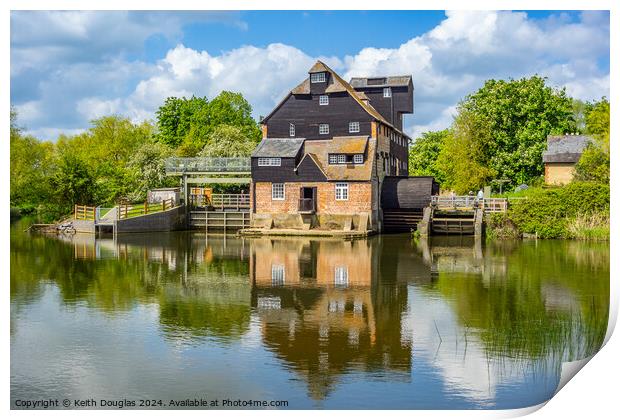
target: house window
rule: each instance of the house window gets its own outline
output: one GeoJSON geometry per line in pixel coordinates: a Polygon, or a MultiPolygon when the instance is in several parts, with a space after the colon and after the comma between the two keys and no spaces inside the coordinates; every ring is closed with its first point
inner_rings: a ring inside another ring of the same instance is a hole
{"type": "Polygon", "coordinates": [[[348,183],[336,183],[335,195],[335,199],[338,200],[348,200],[348,183]]]}
{"type": "Polygon", "coordinates": [[[320,95],[319,98],[319,105],[329,105],[329,99],[328,95],[320,95]]]}
{"type": "Polygon", "coordinates": [[[283,183],[273,183],[272,186],[272,200],[284,200],[285,198],[285,188],[283,183]]]}
{"type": "Polygon", "coordinates": [[[340,155],[337,155],[337,163],[341,164],[345,164],[346,162],[346,155],[342,154],[338,154],[340,155]]]}
{"type": "Polygon", "coordinates": [[[360,127],[359,122],[349,122],[349,133],[357,133],[360,131],[360,127]]]}
{"type": "Polygon", "coordinates": [[[279,158],[258,158],[258,166],[281,166],[281,158],[277,157],[279,158]]]}
{"type": "Polygon", "coordinates": [[[295,124],[291,123],[289,125],[289,136],[291,137],[295,137],[295,124]]]}
{"type": "Polygon", "coordinates": [[[353,160],[354,163],[357,164],[362,164],[364,160],[363,154],[355,154],[353,160]]]}
{"type": "Polygon", "coordinates": [[[392,97],[392,93],[391,88],[388,87],[383,89],[383,96],[384,98],[388,98],[392,97]]]}
{"type": "Polygon", "coordinates": [[[285,284],[285,269],[284,265],[278,264],[272,264],[271,271],[272,282],[272,286],[280,286],[285,284]]]}
{"type": "Polygon", "coordinates": [[[311,83],[321,83],[326,81],[326,77],[324,72],[319,72],[321,73],[312,73],[311,76],[311,83]]]}
{"type": "Polygon", "coordinates": [[[348,285],[348,268],[345,266],[337,266],[336,268],[335,266],[334,277],[334,285],[338,287],[347,287],[348,285]]]}
{"type": "Polygon", "coordinates": [[[333,154],[330,154],[329,157],[329,164],[336,164],[337,162],[337,155],[333,154]]]}
{"type": "Polygon", "coordinates": [[[319,124],[319,134],[329,134],[329,124],[319,124]]]}

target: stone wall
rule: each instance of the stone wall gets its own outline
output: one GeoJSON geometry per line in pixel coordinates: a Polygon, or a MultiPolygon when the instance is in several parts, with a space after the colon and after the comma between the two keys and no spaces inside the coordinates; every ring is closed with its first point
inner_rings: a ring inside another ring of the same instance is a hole
{"type": "Polygon", "coordinates": [[[117,233],[159,232],[164,231],[182,230],[186,228],[185,215],[185,206],[180,206],[169,210],[131,218],[118,220],[116,225],[117,233]]]}

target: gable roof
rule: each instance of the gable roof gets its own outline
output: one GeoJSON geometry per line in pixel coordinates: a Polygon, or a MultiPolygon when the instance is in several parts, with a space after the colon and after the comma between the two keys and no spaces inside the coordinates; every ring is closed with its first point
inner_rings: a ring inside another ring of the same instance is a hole
{"type": "Polygon", "coordinates": [[[353,88],[378,87],[404,86],[408,86],[412,81],[412,77],[409,75],[404,75],[402,76],[392,76],[384,77],[386,76],[366,77],[352,77],[349,83],[353,88]],[[369,81],[378,81],[380,80],[383,79],[383,83],[369,83],[369,81]]]}
{"type": "Polygon", "coordinates": [[[254,157],[271,157],[292,158],[296,157],[300,149],[304,142],[305,138],[264,138],[259,144],[253,152],[251,156],[254,157]]]}
{"type": "Polygon", "coordinates": [[[592,140],[591,137],[583,135],[562,135],[558,136],[547,136],[547,150],[543,154],[543,163],[574,163],[578,162],[584,150],[592,140]]]}
{"type": "MultiPolygon", "coordinates": [[[[330,73],[332,77],[330,80],[326,89],[326,93],[347,92],[358,104],[363,110],[376,120],[390,127],[407,138],[411,138],[385,119],[370,103],[369,101],[360,96],[358,92],[348,83],[329,67],[324,63],[319,60],[314,64],[308,73],[314,73],[324,71],[330,73]]],[[[267,115],[261,121],[262,124],[271,117],[284,103],[292,94],[310,94],[310,82],[309,77],[302,82],[290,91],[284,99],[267,115]]],[[[407,77],[411,76],[397,76],[396,78],[407,77]]]]}

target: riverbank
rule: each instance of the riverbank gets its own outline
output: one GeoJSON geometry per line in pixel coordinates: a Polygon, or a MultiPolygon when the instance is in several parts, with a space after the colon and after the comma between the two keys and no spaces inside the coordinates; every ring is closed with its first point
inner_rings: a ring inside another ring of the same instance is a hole
{"type": "Polygon", "coordinates": [[[572,239],[609,241],[610,235],[610,188],[608,184],[593,182],[574,182],[561,187],[545,188],[540,187],[528,189],[521,192],[505,196],[511,201],[507,212],[489,215],[486,224],[486,234],[488,238],[498,239],[505,238],[518,238],[532,236],[539,238],[572,239]]]}

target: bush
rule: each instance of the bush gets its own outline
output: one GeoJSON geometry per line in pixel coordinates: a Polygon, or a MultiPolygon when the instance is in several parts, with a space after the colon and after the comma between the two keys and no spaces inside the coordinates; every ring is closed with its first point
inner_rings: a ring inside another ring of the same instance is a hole
{"type": "Polygon", "coordinates": [[[610,192],[609,185],[592,182],[574,182],[565,186],[551,189],[534,189],[528,190],[528,199],[520,200],[511,205],[507,216],[522,233],[534,234],[542,238],[563,238],[570,237],[567,222],[581,214],[581,218],[597,213],[609,213],[610,192]]]}
{"type": "Polygon", "coordinates": [[[486,236],[490,239],[500,239],[519,238],[522,234],[512,220],[510,219],[506,213],[493,213],[488,216],[486,222],[486,236]]]}

